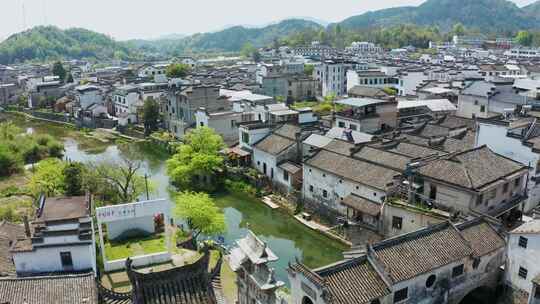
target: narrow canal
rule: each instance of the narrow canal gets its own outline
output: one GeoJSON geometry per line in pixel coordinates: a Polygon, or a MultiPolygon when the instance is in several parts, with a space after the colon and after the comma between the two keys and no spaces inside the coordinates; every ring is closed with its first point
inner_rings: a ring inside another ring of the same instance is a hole
{"type": "MultiPolygon", "coordinates": [[[[227,227],[227,232],[223,235],[226,245],[233,246],[236,240],[245,236],[249,228],[268,245],[280,259],[274,265],[278,279],[288,282],[286,269],[289,262],[294,262],[296,257],[310,267],[318,267],[341,260],[345,246],[305,227],[290,216],[278,210],[273,210],[255,199],[238,194],[221,194],[215,196],[217,204],[224,210],[227,227]]],[[[65,148],[65,159],[86,163],[107,161],[113,164],[120,161],[123,151],[115,144],[90,144],[86,141],[81,140],[80,133],[68,130],[58,125],[16,118],[12,120],[20,127],[41,134],[48,134],[64,140],[65,148]]],[[[170,187],[165,165],[168,155],[154,146],[146,143],[135,143],[137,153],[129,155],[142,162],[142,174],[148,174],[155,188],[150,198],[170,198],[170,187]]]]}

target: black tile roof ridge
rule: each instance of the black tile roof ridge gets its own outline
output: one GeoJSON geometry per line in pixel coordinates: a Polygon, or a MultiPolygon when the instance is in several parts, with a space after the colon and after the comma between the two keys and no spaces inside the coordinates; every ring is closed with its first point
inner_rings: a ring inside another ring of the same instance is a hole
{"type": "Polygon", "coordinates": [[[446,221],[441,223],[431,226],[423,228],[419,230],[413,232],[400,235],[381,241],[372,245],[372,249],[375,251],[381,249],[387,248],[401,243],[405,241],[409,241],[417,238],[426,236],[432,233],[438,232],[443,230],[453,225],[448,221],[446,221]]]}
{"type": "Polygon", "coordinates": [[[78,278],[83,277],[92,276],[95,274],[92,272],[84,272],[86,273],[66,274],[42,275],[34,276],[29,276],[9,277],[11,276],[5,277],[0,277],[0,281],[7,281],[38,280],[48,280],[55,279],[74,278],[78,278]]]}

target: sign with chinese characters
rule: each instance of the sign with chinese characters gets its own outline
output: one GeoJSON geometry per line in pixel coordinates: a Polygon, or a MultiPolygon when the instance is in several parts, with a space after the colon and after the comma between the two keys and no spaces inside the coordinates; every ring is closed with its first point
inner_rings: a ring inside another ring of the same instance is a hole
{"type": "Polygon", "coordinates": [[[109,222],[121,220],[125,220],[139,217],[152,216],[158,214],[163,214],[170,215],[171,207],[169,201],[162,199],[157,200],[125,204],[112,206],[108,206],[96,208],[96,216],[99,222],[109,222]]]}

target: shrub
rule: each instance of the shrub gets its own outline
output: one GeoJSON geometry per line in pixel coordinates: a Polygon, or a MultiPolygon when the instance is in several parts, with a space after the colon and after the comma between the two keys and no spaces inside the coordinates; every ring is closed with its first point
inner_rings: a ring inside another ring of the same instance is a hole
{"type": "Polygon", "coordinates": [[[64,153],[64,145],[61,143],[55,140],[48,142],[47,146],[48,150],[48,156],[51,157],[58,158],[62,158],[64,153]]]}
{"type": "Polygon", "coordinates": [[[0,176],[8,176],[22,169],[22,159],[16,154],[11,151],[4,145],[0,145],[0,176]]]}
{"type": "Polygon", "coordinates": [[[39,135],[35,137],[36,139],[37,144],[43,146],[47,146],[50,142],[54,141],[53,137],[49,135],[39,135]]]}
{"type": "Polygon", "coordinates": [[[245,182],[241,181],[235,181],[228,179],[224,182],[225,187],[229,192],[238,193],[244,193],[256,196],[258,192],[256,188],[245,182]]]}

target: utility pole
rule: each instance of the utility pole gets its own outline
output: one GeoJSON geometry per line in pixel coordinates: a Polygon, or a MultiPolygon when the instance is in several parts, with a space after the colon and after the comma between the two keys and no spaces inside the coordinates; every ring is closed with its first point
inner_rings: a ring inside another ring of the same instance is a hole
{"type": "Polygon", "coordinates": [[[26,30],[26,12],[25,8],[24,1],[21,1],[22,5],[22,24],[23,28],[22,29],[23,31],[26,30]]]}
{"type": "Polygon", "coordinates": [[[146,191],[147,200],[149,200],[149,193],[148,182],[148,178],[149,176],[145,173],[144,177],[145,181],[146,191]]]}

